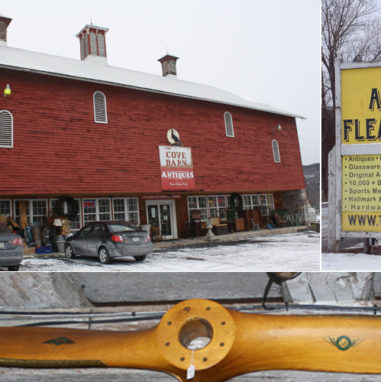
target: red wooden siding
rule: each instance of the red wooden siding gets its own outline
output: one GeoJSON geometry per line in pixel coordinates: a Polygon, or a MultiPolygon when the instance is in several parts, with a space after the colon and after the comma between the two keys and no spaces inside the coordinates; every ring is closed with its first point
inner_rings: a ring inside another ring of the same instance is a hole
{"type": "Polygon", "coordinates": [[[176,97],[35,74],[17,72],[0,69],[0,83],[11,85],[12,93],[10,97],[0,97],[0,110],[8,110],[13,114],[14,126],[14,149],[0,148],[0,195],[11,195],[34,194],[38,195],[73,194],[157,193],[161,191],[160,167],[158,145],[167,145],[166,134],[168,129],[173,128],[179,131],[184,146],[191,147],[193,159],[196,187],[198,191],[213,192],[230,192],[292,190],[305,188],[297,133],[294,119],[237,107],[176,97]],[[93,102],[93,93],[97,90],[103,91],[107,100],[108,124],[94,123],[93,102]],[[233,117],[235,138],[225,137],[224,111],[229,111],[233,117]],[[278,139],[281,163],[273,163],[272,139],[278,139]],[[282,128],[280,132],[275,129],[280,122],[282,128]]]}

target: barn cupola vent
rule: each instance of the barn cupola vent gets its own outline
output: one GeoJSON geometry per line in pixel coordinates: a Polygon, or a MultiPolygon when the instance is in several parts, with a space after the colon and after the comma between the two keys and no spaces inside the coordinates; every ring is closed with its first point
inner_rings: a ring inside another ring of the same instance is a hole
{"type": "Polygon", "coordinates": [[[106,41],[105,35],[108,29],[90,24],[83,27],[81,31],[75,36],[79,38],[80,44],[80,52],[82,61],[93,61],[102,62],[107,64],[106,41]]]}
{"type": "Polygon", "coordinates": [[[0,14],[0,45],[7,45],[7,29],[12,19],[7,17],[0,14]]]}
{"type": "Polygon", "coordinates": [[[165,77],[177,77],[176,66],[176,62],[178,58],[178,57],[167,54],[158,60],[161,63],[162,67],[162,75],[165,77]]]}

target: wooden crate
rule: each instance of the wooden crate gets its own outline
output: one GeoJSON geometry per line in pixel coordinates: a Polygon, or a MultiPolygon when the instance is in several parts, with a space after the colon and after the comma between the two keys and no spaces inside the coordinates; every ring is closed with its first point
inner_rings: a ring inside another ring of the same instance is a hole
{"type": "Polygon", "coordinates": [[[219,225],[215,225],[213,228],[213,233],[216,235],[220,235],[227,234],[229,233],[228,224],[221,224],[219,225]]]}
{"type": "Polygon", "coordinates": [[[237,232],[242,231],[246,230],[245,229],[245,219],[243,218],[237,218],[235,221],[235,228],[237,232]]]}

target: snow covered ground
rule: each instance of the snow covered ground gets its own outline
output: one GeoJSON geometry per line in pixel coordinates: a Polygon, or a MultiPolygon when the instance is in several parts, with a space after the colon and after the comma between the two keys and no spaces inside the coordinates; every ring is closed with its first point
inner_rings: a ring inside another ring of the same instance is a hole
{"type": "Polygon", "coordinates": [[[312,231],[298,233],[274,235],[261,237],[257,236],[253,238],[232,243],[215,243],[194,247],[156,251],[143,262],[138,263],[131,259],[119,260],[107,265],[102,265],[94,258],[65,259],[63,255],[57,256],[26,257],[21,264],[20,271],[56,271],[79,272],[109,271],[126,272],[213,272],[288,271],[320,271],[320,235],[312,231]]]}
{"type": "Polygon", "coordinates": [[[381,271],[381,255],[372,255],[360,253],[322,253],[322,271],[370,271],[372,272],[377,271],[381,271]]]}
{"type": "MultiPolygon", "coordinates": [[[[323,271],[381,271],[381,256],[377,255],[372,255],[361,253],[344,253],[344,249],[342,253],[322,253],[321,266],[323,271]]],[[[322,250],[327,252],[328,242],[328,203],[322,203],[322,224],[321,228],[322,236],[322,250]]],[[[360,238],[356,244],[354,239],[350,240],[347,239],[350,247],[363,247],[362,239],[360,238]]]]}

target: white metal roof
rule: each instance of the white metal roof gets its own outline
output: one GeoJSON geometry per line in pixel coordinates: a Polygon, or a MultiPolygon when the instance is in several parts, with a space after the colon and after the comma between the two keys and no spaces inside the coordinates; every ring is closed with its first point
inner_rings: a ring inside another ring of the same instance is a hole
{"type": "Polygon", "coordinates": [[[4,68],[25,71],[30,71],[42,74],[112,85],[165,94],[214,102],[272,113],[299,118],[303,118],[301,116],[275,108],[269,105],[250,101],[242,98],[234,94],[211,86],[185,81],[172,76],[167,77],[116,67],[110,66],[105,63],[94,60],[89,60],[83,61],[6,46],[0,46],[0,68],[4,68]]]}

